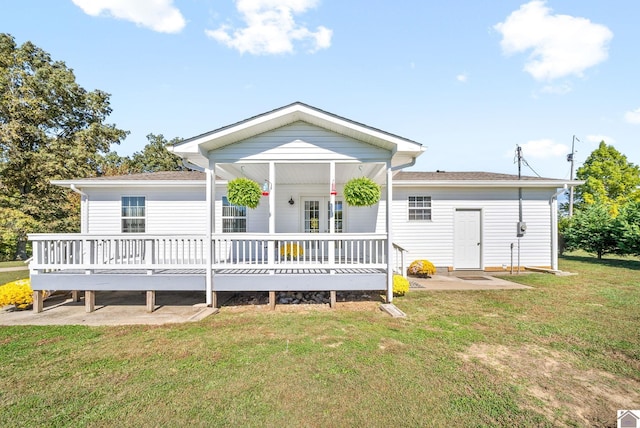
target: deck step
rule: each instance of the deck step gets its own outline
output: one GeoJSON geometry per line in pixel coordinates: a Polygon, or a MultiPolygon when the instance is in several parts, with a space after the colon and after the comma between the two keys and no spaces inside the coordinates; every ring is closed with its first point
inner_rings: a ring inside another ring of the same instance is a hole
{"type": "Polygon", "coordinates": [[[381,310],[387,313],[394,318],[406,318],[406,314],[394,305],[392,303],[389,303],[385,304],[381,304],[380,307],[381,310]]]}

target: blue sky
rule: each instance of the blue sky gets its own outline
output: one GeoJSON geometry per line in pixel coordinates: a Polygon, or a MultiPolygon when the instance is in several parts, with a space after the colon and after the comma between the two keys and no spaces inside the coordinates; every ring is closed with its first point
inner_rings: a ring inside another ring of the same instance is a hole
{"type": "MultiPolygon", "coordinates": [[[[630,0],[607,2],[599,0],[498,1],[452,0],[448,1],[218,0],[21,0],[2,5],[0,31],[12,34],[20,45],[28,39],[74,70],[78,82],[88,90],[99,89],[110,93],[113,112],[109,121],[132,133],[115,150],[126,156],[145,147],[147,133],[162,133],[168,138],[189,137],[298,101],[409,138],[428,146],[413,170],[486,171],[517,173],[514,157],[516,145],[522,145],[525,159],[536,172],[545,177],[569,178],[569,164],[566,160],[574,134],[578,138],[576,159],[579,166],[602,138],[623,153],[635,164],[640,164],[640,87],[637,83],[640,3],[630,0]]],[[[535,175],[525,166],[524,174],[535,175]]]]}

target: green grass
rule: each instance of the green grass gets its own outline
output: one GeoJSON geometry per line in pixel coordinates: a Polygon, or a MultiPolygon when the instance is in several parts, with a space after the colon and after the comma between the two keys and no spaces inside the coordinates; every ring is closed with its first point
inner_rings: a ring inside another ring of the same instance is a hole
{"type": "Polygon", "coordinates": [[[615,411],[626,403],[640,403],[640,261],[629,259],[597,260],[579,254],[562,258],[560,269],[580,273],[571,277],[531,274],[514,276],[513,280],[536,287],[530,290],[461,292],[434,292],[412,291],[394,303],[409,315],[408,319],[391,319],[376,308],[353,310],[283,312],[222,310],[220,314],[194,324],[92,328],[77,326],[51,327],[1,327],[0,337],[0,421],[10,421],[15,426],[375,426],[446,426],[454,421],[469,426],[615,426],[615,411]]]}
{"type": "Polygon", "coordinates": [[[0,262],[0,268],[15,267],[22,267],[27,268],[27,264],[23,261],[8,261],[4,262],[0,262]]]}
{"type": "Polygon", "coordinates": [[[26,270],[27,266],[23,261],[12,261],[8,262],[0,262],[0,268],[20,267],[24,267],[25,270],[18,271],[4,272],[0,272],[0,285],[16,280],[20,279],[29,278],[29,272],[30,271],[26,270]]]}
{"type": "Polygon", "coordinates": [[[9,282],[20,279],[28,278],[29,276],[29,271],[27,270],[19,270],[21,271],[0,272],[0,285],[2,285],[9,282]]]}

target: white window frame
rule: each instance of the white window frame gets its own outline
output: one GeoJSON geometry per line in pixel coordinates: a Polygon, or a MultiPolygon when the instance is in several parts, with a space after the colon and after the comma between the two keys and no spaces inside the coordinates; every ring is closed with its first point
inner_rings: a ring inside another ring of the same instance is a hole
{"type": "Polygon", "coordinates": [[[121,214],[121,233],[146,233],[146,197],[139,195],[121,195],[121,204],[120,208],[121,214]],[[137,204],[135,205],[125,205],[125,199],[142,199],[142,205],[137,204]],[[137,223],[141,221],[141,225],[125,227],[125,223],[131,220],[137,223]]]}
{"type": "Polygon", "coordinates": [[[232,204],[226,196],[222,196],[222,213],[221,217],[222,221],[222,233],[246,233],[247,229],[247,206],[240,206],[232,204]],[[244,230],[234,230],[238,220],[244,220],[244,230]],[[226,222],[227,226],[224,226],[226,222]]]}
{"type": "Polygon", "coordinates": [[[432,197],[424,195],[410,195],[407,200],[408,204],[408,221],[417,222],[432,221],[433,217],[432,208],[432,197]]]}

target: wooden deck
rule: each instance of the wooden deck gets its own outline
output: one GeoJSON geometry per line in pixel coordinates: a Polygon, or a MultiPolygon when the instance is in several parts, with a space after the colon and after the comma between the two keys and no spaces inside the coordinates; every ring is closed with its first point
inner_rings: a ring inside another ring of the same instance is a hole
{"type": "MultiPolygon", "coordinates": [[[[214,270],[214,291],[317,291],[358,289],[363,290],[385,290],[386,273],[385,269],[348,267],[335,269],[323,268],[287,268],[275,269],[253,268],[227,268],[214,270]]],[[[95,269],[90,271],[78,269],[59,270],[32,274],[31,285],[33,290],[77,290],[112,291],[125,290],[156,291],[206,291],[205,274],[205,269],[122,269],[95,269]]]]}

